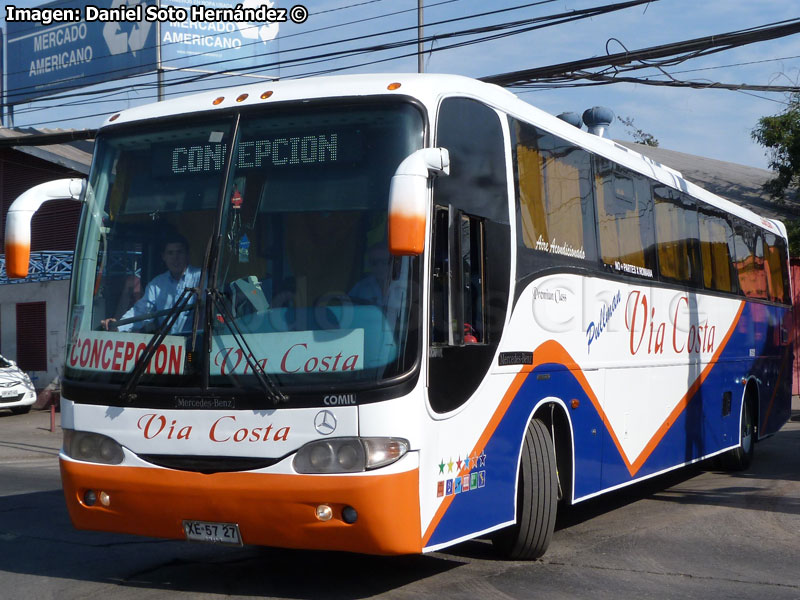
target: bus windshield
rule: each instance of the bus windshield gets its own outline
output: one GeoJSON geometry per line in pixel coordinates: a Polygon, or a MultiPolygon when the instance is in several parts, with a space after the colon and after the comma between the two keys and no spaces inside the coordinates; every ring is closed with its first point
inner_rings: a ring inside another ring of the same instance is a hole
{"type": "Polygon", "coordinates": [[[405,157],[423,146],[424,125],[421,113],[411,104],[397,103],[295,106],[217,118],[183,120],[109,132],[98,137],[74,268],[66,373],[72,382],[128,383],[137,362],[149,360],[136,385],[255,389],[264,375],[281,388],[378,383],[405,373],[416,361],[418,323],[412,313],[419,274],[417,258],[389,256],[387,240],[388,191],[392,174],[405,157]]]}

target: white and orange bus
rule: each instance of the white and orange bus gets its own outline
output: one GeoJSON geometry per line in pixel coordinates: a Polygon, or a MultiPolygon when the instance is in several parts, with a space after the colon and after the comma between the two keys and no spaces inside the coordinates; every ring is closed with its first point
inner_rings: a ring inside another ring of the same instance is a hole
{"type": "Polygon", "coordinates": [[[11,207],[6,258],[10,274],[25,275],[30,214],[48,197],[76,196],[85,206],[74,261],[62,399],[63,449],[59,457],[67,506],[75,527],[180,539],[386,554],[426,552],[487,534],[506,557],[535,558],[547,550],[558,509],[713,456],[734,467],[747,467],[756,441],[777,431],[790,415],[790,301],[785,228],[688,183],[679,173],[540,111],[500,88],[459,76],[390,74],[348,76],[264,83],[133,108],[111,116],[99,131],[89,180],[63,181],[30,190],[11,207]],[[164,246],[177,238],[195,278],[165,285],[164,246]]]}

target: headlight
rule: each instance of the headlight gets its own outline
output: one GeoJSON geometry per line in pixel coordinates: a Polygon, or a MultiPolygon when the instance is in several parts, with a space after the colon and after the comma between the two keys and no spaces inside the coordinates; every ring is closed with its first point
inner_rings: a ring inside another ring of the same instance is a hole
{"type": "Polygon", "coordinates": [[[359,472],[388,465],[401,458],[409,449],[409,441],[398,438],[372,438],[342,437],[313,441],[300,448],[295,456],[293,463],[295,470],[300,473],[309,474],[332,473],[348,473],[359,472]]]}
{"type": "Polygon", "coordinates": [[[63,451],[67,456],[76,460],[105,464],[118,464],[122,463],[124,456],[122,448],[118,443],[109,437],[94,433],[64,429],[63,451]]]}

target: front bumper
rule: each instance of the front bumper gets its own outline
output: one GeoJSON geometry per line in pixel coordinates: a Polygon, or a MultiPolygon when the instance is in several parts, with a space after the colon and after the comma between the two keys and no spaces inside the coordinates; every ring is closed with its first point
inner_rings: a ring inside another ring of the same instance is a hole
{"type": "Polygon", "coordinates": [[[23,386],[19,386],[11,391],[14,393],[10,396],[0,397],[0,409],[5,408],[12,408],[26,406],[32,406],[36,401],[36,393],[23,386]]]}
{"type": "Polygon", "coordinates": [[[183,520],[238,523],[244,544],[294,548],[346,551],[375,554],[400,554],[419,553],[422,549],[420,521],[418,468],[398,473],[349,475],[303,475],[248,472],[204,474],[157,468],[100,465],[72,461],[62,456],[60,461],[63,486],[68,510],[74,526],[79,529],[107,531],[185,540],[183,520]],[[110,498],[109,507],[83,504],[84,493],[89,489],[106,492],[110,498]],[[319,504],[328,504],[333,510],[334,517],[326,522],[319,521],[314,514],[319,504]],[[342,520],[342,508],[352,506],[359,513],[356,522],[349,525],[342,520]]]}

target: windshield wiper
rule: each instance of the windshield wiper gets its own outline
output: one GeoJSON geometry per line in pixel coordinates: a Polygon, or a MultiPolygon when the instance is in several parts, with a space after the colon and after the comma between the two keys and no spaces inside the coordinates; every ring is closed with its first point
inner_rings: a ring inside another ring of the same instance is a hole
{"type": "Polygon", "coordinates": [[[220,309],[223,321],[228,328],[243,354],[247,364],[254,374],[270,400],[276,405],[282,402],[288,402],[289,398],[279,389],[274,380],[254,357],[252,351],[238,326],[224,297],[217,289],[209,289],[208,293],[214,305],[220,309]]]}
{"type": "Polygon", "coordinates": [[[135,390],[137,385],[158,348],[161,344],[182,312],[189,310],[190,302],[193,296],[197,297],[199,293],[199,288],[184,288],[172,308],[152,313],[151,317],[165,315],[166,317],[151,338],[144,350],[139,356],[135,363],[132,371],[120,390],[120,399],[129,403],[134,401],[137,397],[135,390]]]}

